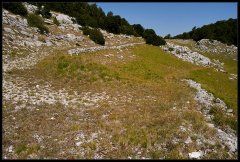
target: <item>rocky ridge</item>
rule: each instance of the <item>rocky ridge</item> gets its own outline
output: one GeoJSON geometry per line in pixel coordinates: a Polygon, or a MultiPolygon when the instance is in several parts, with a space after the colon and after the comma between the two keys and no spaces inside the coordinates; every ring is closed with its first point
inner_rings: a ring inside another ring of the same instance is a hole
{"type": "MultiPolygon", "coordinates": [[[[182,81],[186,81],[189,86],[197,90],[196,94],[194,99],[202,105],[200,110],[203,114],[207,122],[208,122],[208,126],[214,128],[217,132],[218,138],[221,140],[222,144],[228,147],[230,153],[232,154],[236,154],[237,150],[237,139],[236,132],[230,128],[225,129],[227,130],[222,130],[214,125],[213,123],[212,125],[212,115],[209,114],[210,108],[214,106],[215,106],[222,109],[226,112],[226,115],[232,116],[232,109],[228,109],[226,105],[221,99],[217,98],[217,99],[210,93],[205,90],[206,89],[201,88],[201,84],[189,79],[184,80],[182,81]]],[[[191,155],[188,156],[192,156],[192,153],[191,155]]]]}
{"type": "Polygon", "coordinates": [[[212,66],[219,70],[219,71],[224,72],[223,67],[224,63],[222,63],[218,60],[211,60],[207,57],[202,55],[197,52],[195,52],[189,49],[188,47],[184,46],[177,45],[169,42],[167,42],[166,45],[160,47],[163,49],[163,50],[169,52],[175,56],[183,60],[184,61],[190,62],[194,64],[206,67],[212,66]]]}
{"type": "Polygon", "coordinates": [[[196,49],[203,52],[221,53],[227,53],[229,55],[233,55],[235,54],[236,56],[237,51],[237,47],[233,45],[230,46],[220,42],[220,41],[215,40],[203,39],[196,42],[196,49]]]}

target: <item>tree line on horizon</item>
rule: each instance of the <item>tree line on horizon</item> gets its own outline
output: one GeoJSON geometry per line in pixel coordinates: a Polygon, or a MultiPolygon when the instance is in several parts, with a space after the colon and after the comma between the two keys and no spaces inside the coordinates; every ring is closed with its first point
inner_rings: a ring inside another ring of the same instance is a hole
{"type": "Polygon", "coordinates": [[[227,20],[218,21],[215,23],[208,24],[198,28],[194,27],[192,29],[190,32],[185,32],[181,34],[171,37],[170,34],[169,34],[163,38],[167,39],[172,39],[170,38],[177,39],[192,39],[196,41],[203,39],[217,40],[227,44],[230,45],[234,44],[233,45],[237,46],[237,19],[233,19],[231,18],[227,20]]]}

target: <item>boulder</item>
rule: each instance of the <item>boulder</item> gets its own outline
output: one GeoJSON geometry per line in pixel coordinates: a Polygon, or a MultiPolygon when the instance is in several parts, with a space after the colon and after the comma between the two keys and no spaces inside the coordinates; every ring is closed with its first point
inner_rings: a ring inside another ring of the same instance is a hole
{"type": "Polygon", "coordinates": [[[29,13],[35,13],[36,9],[37,11],[37,6],[32,5],[26,2],[23,2],[24,7],[25,6],[29,13]]]}
{"type": "Polygon", "coordinates": [[[201,151],[197,151],[199,152],[193,152],[188,154],[189,156],[189,158],[194,159],[199,159],[203,156],[203,152],[201,151]]]}
{"type": "Polygon", "coordinates": [[[15,32],[10,28],[5,27],[4,30],[5,31],[12,34],[15,34],[15,32]]]}
{"type": "Polygon", "coordinates": [[[61,24],[73,24],[72,20],[70,19],[72,18],[67,15],[63,14],[58,14],[56,17],[56,18],[59,22],[61,24]]]}
{"type": "Polygon", "coordinates": [[[45,19],[44,22],[49,25],[54,25],[53,21],[49,19],[45,19]]]}
{"type": "Polygon", "coordinates": [[[28,33],[25,31],[20,31],[20,33],[29,37],[32,37],[33,35],[29,33],[28,33]]]}

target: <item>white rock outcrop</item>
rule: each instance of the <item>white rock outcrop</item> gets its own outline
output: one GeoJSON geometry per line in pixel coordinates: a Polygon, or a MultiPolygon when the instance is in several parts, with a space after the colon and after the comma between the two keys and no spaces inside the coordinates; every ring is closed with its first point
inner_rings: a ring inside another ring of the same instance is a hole
{"type": "Polygon", "coordinates": [[[77,54],[85,52],[93,52],[101,50],[112,49],[119,49],[127,47],[133,46],[137,44],[144,44],[142,43],[129,43],[131,44],[127,44],[116,46],[110,46],[112,47],[106,46],[91,47],[89,48],[77,48],[68,50],[68,54],[73,55],[73,54],[77,54]]]}
{"type": "Polygon", "coordinates": [[[195,152],[189,153],[189,158],[192,159],[199,159],[205,154],[201,151],[199,151],[195,152]]]}
{"type": "Polygon", "coordinates": [[[168,51],[175,56],[185,61],[193,63],[199,65],[206,66],[210,66],[212,63],[210,59],[196,52],[191,51],[188,47],[182,46],[177,45],[172,43],[167,42],[166,45],[160,47],[166,51],[168,51]]]}
{"type": "Polygon", "coordinates": [[[235,54],[237,54],[237,47],[233,45],[229,46],[216,40],[203,39],[199,41],[196,44],[196,48],[201,51],[204,52],[221,53],[225,52],[226,53],[230,55],[235,54]]]}
{"type": "Polygon", "coordinates": [[[70,19],[73,19],[69,16],[64,14],[58,14],[56,17],[56,18],[59,22],[61,24],[73,24],[73,21],[70,19]]]}

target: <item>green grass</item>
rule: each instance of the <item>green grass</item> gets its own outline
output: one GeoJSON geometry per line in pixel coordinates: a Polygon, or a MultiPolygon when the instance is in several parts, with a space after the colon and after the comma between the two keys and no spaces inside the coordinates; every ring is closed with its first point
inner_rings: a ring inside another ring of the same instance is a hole
{"type": "Polygon", "coordinates": [[[188,73],[190,69],[194,69],[197,68],[197,67],[187,62],[183,62],[178,60],[178,59],[173,56],[167,54],[158,47],[143,45],[141,45],[133,49],[135,54],[140,57],[137,61],[133,61],[125,65],[122,65],[118,66],[118,67],[120,71],[119,73],[132,79],[137,79],[143,81],[159,82],[160,81],[169,77],[169,76],[179,78],[183,77],[186,73],[188,73]]]}
{"type": "MultiPolygon", "coordinates": [[[[207,127],[202,114],[196,111],[197,105],[192,96],[195,92],[180,80],[186,78],[191,78],[202,84],[203,87],[225,101],[228,105],[233,107],[236,113],[236,86],[236,82],[228,79],[227,74],[216,72],[211,68],[206,68],[194,65],[190,63],[182,61],[175,57],[166,53],[158,47],[147,45],[137,45],[130,49],[132,53],[137,56],[135,60],[124,63],[111,64],[105,65],[90,61],[86,59],[90,54],[84,54],[77,56],[71,56],[65,55],[60,52],[46,58],[38,63],[34,69],[23,71],[13,71],[14,74],[30,76],[37,80],[42,80],[46,82],[51,82],[51,86],[57,83],[61,89],[69,85],[74,91],[80,87],[80,93],[84,90],[94,93],[105,90],[111,99],[116,98],[115,104],[111,104],[104,100],[97,109],[93,109],[82,111],[82,108],[72,109],[70,107],[66,109],[59,105],[53,105],[44,107],[38,112],[33,111],[25,112],[22,110],[18,112],[17,116],[20,120],[20,125],[25,128],[24,132],[18,131],[19,140],[23,140],[30,130],[35,131],[37,128],[41,130],[41,136],[53,136],[46,141],[48,147],[42,150],[40,155],[49,157],[58,156],[61,158],[75,158],[81,156],[73,154],[67,155],[68,148],[76,147],[74,142],[70,142],[75,138],[75,133],[80,132],[87,134],[100,131],[98,140],[89,141],[82,144],[85,152],[84,158],[93,158],[96,151],[105,151],[104,158],[126,158],[129,156],[137,158],[137,156],[155,158],[178,159],[187,158],[187,154],[192,151],[201,149],[193,143],[184,147],[184,142],[188,136],[193,137],[199,135],[206,137],[211,137],[215,134],[211,129],[207,127]],[[187,124],[185,126],[192,124],[191,130],[187,132],[183,132],[179,131],[179,126],[183,123],[187,124]],[[133,96],[131,102],[126,102],[120,97],[129,94],[133,96]],[[53,121],[44,120],[51,118],[54,112],[58,113],[59,119],[53,121]],[[53,142],[54,138],[67,141],[64,144],[53,142]],[[91,120],[86,121],[78,119],[85,119],[84,113],[87,113],[91,120]],[[177,136],[181,141],[175,145],[172,141],[177,136]],[[162,144],[166,144],[166,150],[158,148],[162,144]],[[148,99],[148,96],[154,96],[157,100],[148,99]],[[106,114],[109,116],[103,119],[102,114],[106,114]],[[24,117],[27,113],[28,118],[23,122],[24,117]],[[59,154],[63,149],[67,154],[59,154]],[[135,154],[141,149],[141,155],[135,154]],[[116,149],[111,149],[113,144],[116,149]],[[172,111],[174,105],[176,110],[172,111]],[[190,101],[189,105],[185,101],[190,101]]],[[[218,111],[214,111],[215,119],[223,124],[232,123],[227,119],[221,120],[222,118],[218,111]]],[[[110,51],[105,51],[91,53],[92,58],[97,57],[96,55],[106,54],[110,51]]],[[[26,147],[19,147],[20,158],[23,152],[28,152],[26,147]]],[[[35,146],[32,150],[38,154],[39,148],[35,146]]],[[[111,50],[111,54],[115,54],[118,50],[111,50]]],[[[218,151],[221,149],[216,146],[212,147],[218,151]]],[[[210,157],[218,158],[217,154],[210,157]]],[[[6,138],[11,139],[12,135],[6,138]]]]}
{"type": "Polygon", "coordinates": [[[210,115],[211,113],[214,117],[213,120],[215,124],[221,127],[223,127],[227,125],[231,127],[229,128],[235,129],[233,130],[237,130],[237,122],[235,118],[233,117],[229,117],[225,115],[225,112],[224,112],[218,108],[214,107],[213,106],[210,110],[210,115]]]}
{"type": "Polygon", "coordinates": [[[232,108],[236,115],[237,109],[237,82],[234,80],[229,80],[228,78],[228,74],[224,73],[217,72],[215,71],[211,68],[207,69],[204,69],[193,71],[190,73],[189,77],[197,82],[201,83],[203,88],[212,93],[215,97],[219,97],[221,99],[231,108],[232,108]]]}
{"type": "Polygon", "coordinates": [[[225,54],[217,54],[206,52],[200,54],[204,54],[203,55],[210,58],[211,59],[215,59],[219,60],[219,61],[224,63],[224,69],[229,73],[237,74],[237,61],[234,61],[232,58],[232,57],[224,55],[225,54]]]}
{"type": "Polygon", "coordinates": [[[40,74],[40,72],[44,74],[45,74],[45,76],[54,80],[57,79],[68,81],[83,82],[94,82],[98,80],[106,81],[110,81],[116,79],[116,80],[120,79],[118,74],[109,70],[106,66],[100,64],[88,62],[83,62],[80,56],[69,56],[63,55],[59,54],[61,55],[51,57],[46,59],[39,63],[38,68],[40,74]]]}

